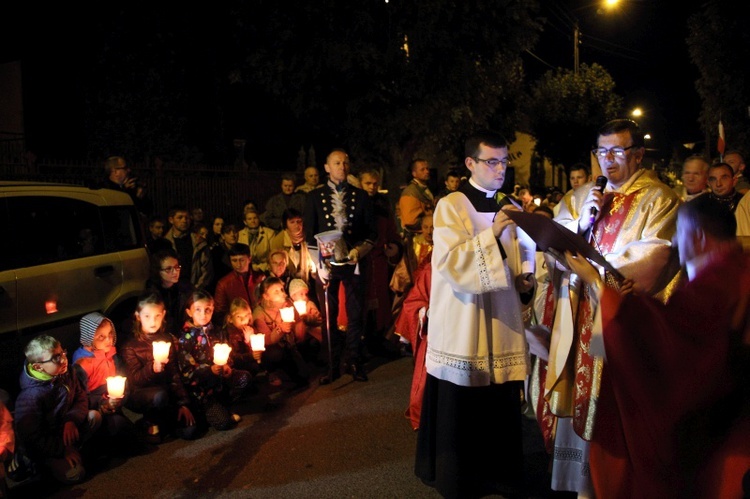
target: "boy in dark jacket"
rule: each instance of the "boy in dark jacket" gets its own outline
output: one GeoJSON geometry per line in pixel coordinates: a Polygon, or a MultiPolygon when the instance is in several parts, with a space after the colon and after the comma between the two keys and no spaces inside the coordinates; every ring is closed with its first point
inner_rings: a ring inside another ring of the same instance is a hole
{"type": "Polygon", "coordinates": [[[26,361],[20,379],[21,390],[15,403],[15,416],[17,444],[24,455],[38,465],[48,469],[58,481],[69,484],[81,482],[86,477],[80,452],[80,444],[91,436],[101,424],[101,414],[94,410],[89,410],[86,390],[69,370],[67,356],[59,341],[50,336],[40,335],[30,341],[25,350],[26,361]]]}

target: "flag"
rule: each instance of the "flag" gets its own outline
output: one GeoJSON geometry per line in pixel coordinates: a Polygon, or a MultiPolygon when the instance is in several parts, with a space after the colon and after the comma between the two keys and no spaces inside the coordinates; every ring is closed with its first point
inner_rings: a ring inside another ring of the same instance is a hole
{"type": "Polygon", "coordinates": [[[719,132],[718,138],[717,149],[720,155],[723,156],[725,149],[725,137],[723,124],[720,119],[718,127],[718,134],[719,132]]]}

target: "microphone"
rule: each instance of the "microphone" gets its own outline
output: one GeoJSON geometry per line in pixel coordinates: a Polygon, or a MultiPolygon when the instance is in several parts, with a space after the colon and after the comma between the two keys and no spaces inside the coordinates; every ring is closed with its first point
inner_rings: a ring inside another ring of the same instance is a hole
{"type": "MultiPolygon", "coordinates": [[[[599,192],[603,192],[607,184],[608,180],[605,176],[599,175],[596,180],[595,183],[596,188],[598,188],[599,192]]],[[[595,220],[598,213],[598,209],[596,207],[592,207],[589,219],[589,225],[593,227],[595,220]]]]}

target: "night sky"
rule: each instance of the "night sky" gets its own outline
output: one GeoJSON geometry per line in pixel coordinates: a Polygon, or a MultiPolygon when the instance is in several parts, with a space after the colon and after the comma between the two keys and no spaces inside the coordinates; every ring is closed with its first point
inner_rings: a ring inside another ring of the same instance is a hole
{"type": "MultiPolygon", "coordinates": [[[[532,55],[523,55],[530,80],[542,74],[552,66],[573,67],[572,20],[578,19],[581,33],[580,63],[598,62],[613,76],[617,84],[616,91],[624,96],[627,107],[641,106],[646,114],[640,121],[645,130],[650,131],[664,143],[701,141],[704,137],[697,123],[700,102],[694,87],[698,72],[690,63],[685,42],[687,18],[699,2],[695,0],[680,3],[680,11],[666,2],[639,0],[625,0],[617,12],[598,14],[594,2],[567,0],[542,0],[542,14],[549,22],[532,55]]],[[[77,66],[98,42],[92,34],[90,19],[108,15],[105,10],[72,11],[57,4],[40,8],[26,3],[7,16],[6,29],[0,31],[0,62],[23,60],[25,85],[24,106],[31,119],[27,119],[27,132],[47,137],[49,148],[62,157],[80,155],[79,131],[85,126],[80,110],[81,96],[72,76],[77,66]]]]}
{"type": "MultiPolygon", "coordinates": [[[[621,4],[615,11],[601,12],[594,2],[583,0],[544,0],[541,5],[549,23],[534,54],[551,65],[573,68],[573,20],[578,19],[581,34],[579,48],[580,64],[598,63],[610,73],[616,83],[615,91],[624,97],[627,110],[640,105],[645,114],[639,121],[645,131],[653,130],[653,134],[666,144],[705,140],[697,121],[700,108],[700,101],[693,82],[700,76],[690,61],[686,43],[688,17],[695,12],[702,0],[689,0],[676,4],[668,2],[645,0],[621,0],[621,4]]],[[[544,72],[550,68],[532,56],[524,56],[528,72],[544,72]]]]}

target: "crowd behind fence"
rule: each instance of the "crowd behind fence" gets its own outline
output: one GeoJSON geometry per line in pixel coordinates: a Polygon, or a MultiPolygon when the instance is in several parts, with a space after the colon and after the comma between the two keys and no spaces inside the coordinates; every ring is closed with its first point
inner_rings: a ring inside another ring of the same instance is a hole
{"type": "MultiPolygon", "coordinates": [[[[166,217],[171,205],[180,204],[189,208],[200,207],[207,216],[219,215],[235,222],[241,222],[243,203],[248,200],[253,200],[261,211],[270,197],[280,191],[281,171],[240,171],[230,168],[184,165],[166,165],[158,170],[134,164],[131,169],[145,187],[147,195],[153,203],[154,213],[166,217]]],[[[103,166],[99,164],[61,162],[20,162],[0,164],[0,179],[14,181],[50,182],[94,186],[99,184],[105,177],[103,166]]],[[[304,181],[300,171],[297,186],[304,181]]]]}

